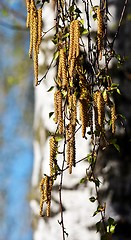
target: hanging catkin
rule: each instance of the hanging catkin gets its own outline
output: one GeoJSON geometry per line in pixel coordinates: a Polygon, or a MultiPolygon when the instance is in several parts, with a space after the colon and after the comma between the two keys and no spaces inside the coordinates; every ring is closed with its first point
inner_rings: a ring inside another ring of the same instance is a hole
{"type": "Polygon", "coordinates": [[[30,28],[30,41],[29,52],[29,56],[31,59],[33,55],[34,68],[35,84],[36,85],[38,85],[38,58],[39,48],[42,38],[42,10],[41,8],[37,10],[34,0],[29,0],[31,1],[26,0],[27,12],[27,21],[26,26],[30,28]]]}
{"type": "Polygon", "coordinates": [[[56,90],[54,94],[54,113],[55,117],[54,119],[55,123],[58,123],[58,130],[59,134],[62,134],[63,132],[63,118],[62,103],[62,94],[60,90],[56,90]]]}
{"type": "Polygon", "coordinates": [[[101,7],[97,7],[97,44],[99,56],[100,61],[102,59],[102,55],[103,43],[103,36],[104,32],[103,23],[103,14],[101,9],[99,8],[101,7]]]}
{"type": "Polygon", "coordinates": [[[67,75],[66,64],[66,60],[65,53],[63,48],[61,48],[59,54],[59,59],[58,74],[58,79],[59,77],[58,81],[60,81],[61,79],[62,85],[63,88],[67,87],[67,75]]]}
{"type": "Polygon", "coordinates": [[[105,105],[102,93],[101,94],[101,90],[100,92],[99,90],[95,92],[94,95],[94,103],[95,117],[95,121],[96,127],[97,129],[98,125],[102,128],[104,124],[104,114],[105,116],[104,107],[105,105]]]}
{"type": "Polygon", "coordinates": [[[30,25],[30,0],[26,0],[26,3],[27,13],[26,26],[28,29],[30,25]]]}
{"type": "Polygon", "coordinates": [[[66,130],[66,136],[67,146],[66,150],[67,158],[67,164],[69,167],[69,172],[71,175],[72,171],[72,166],[75,166],[75,157],[76,153],[75,146],[75,127],[74,125],[70,123],[67,127],[66,130]]]}
{"type": "Polygon", "coordinates": [[[43,177],[40,183],[40,191],[41,195],[40,202],[40,216],[43,216],[43,205],[45,202],[47,206],[46,209],[46,215],[47,217],[50,216],[50,212],[51,198],[51,194],[53,183],[53,178],[46,175],[45,174],[44,179],[43,177]]]}
{"type": "Polygon", "coordinates": [[[68,60],[71,60],[73,58],[74,46],[74,21],[76,20],[73,20],[70,24],[70,39],[69,52],[68,60]]]}
{"type": "Polygon", "coordinates": [[[51,136],[50,139],[50,176],[53,176],[54,170],[54,165],[56,157],[58,145],[58,143],[55,138],[55,136],[51,136]]]}
{"type": "Polygon", "coordinates": [[[40,45],[42,40],[42,8],[40,8],[37,10],[38,16],[38,49],[40,45]]]}
{"type": "Polygon", "coordinates": [[[73,76],[73,72],[75,64],[75,61],[76,59],[79,55],[80,46],[79,46],[80,30],[80,25],[79,20],[73,20],[70,25],[70,38],[69,53],[68,58],[69,70],[69,74],[71,78],[73,76]]]}
{"type": "Polygon", "coordinates": [[[59,90],[57,94],[58,109],[58,130],[59,134],[62,134],[63,132],[63,118],[62,103],[62,94],[60,90],[59,90]]]}
{"type": "Polygon", "coordinates": [[[75,52],[75,57],[77,58],[79,56],[80,46],[79,42],[80,34],[80,25],[79,20],[75,20],[74,23],[74,38],[75,52]]]}
{"type": "Polygon", "coordinates": [[[112,129],[112,133],[115,133],[115,128],[116,114],[115,105],[114,103],[111,107],[111,117],[112,129]]]}

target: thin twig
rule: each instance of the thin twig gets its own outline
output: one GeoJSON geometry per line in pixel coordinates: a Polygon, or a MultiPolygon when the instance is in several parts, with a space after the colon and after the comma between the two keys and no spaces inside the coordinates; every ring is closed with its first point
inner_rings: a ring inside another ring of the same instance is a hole
{"type": "Polygon", "coordinates": [[[119,33],[121,25],[124,15],[128,2],[128,0],[125,0],[123,8],[121,14],[120,19],[118,25],[118,27],[113,40],[111,43],[112,48],[113,46],[115,41],[119,33]]]}

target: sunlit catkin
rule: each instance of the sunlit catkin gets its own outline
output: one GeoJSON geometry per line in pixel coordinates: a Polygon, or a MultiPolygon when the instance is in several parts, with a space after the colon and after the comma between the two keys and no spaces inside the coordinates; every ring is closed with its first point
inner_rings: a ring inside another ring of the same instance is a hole
{"type": "Polygon", "coordinates": [[[29,57],[32,58],[33,44],[33,28],[34,14],[34,6],[31,0],[30,7],[30,21],[29,25],[30,27],[30,38],[29,53],[29,57]]]}
{"type": "Polygon", "coordinates": [[[80,27],[79,20],[73,20],[70,25],[70,40],[69,53],[68,60],[71,60],[73,58],[77,58],[79,54],[79,50],[80,46],[79,45],[80,31],[80,27]]]}
{"type": "Polygon", "coordinates": [[[44,197],[44,202],[46,202],[46,204],[48,200],[48,196],[49,182],[49,177],[46,175],[45,174],[44,181],[44,193],[43,191],[44,197]]]}
{"type": "Polygon", "coordinates": [[[95,117],[96,126],[97,128],[97,123],[98,121],[98,125],[101,127],[103,127],[104,121],[104,101],[102,93],[100,91],[96,91],[94,94],[94,103],[95,113],[95,117]]]}
{"type": "Polygon", "coordinates": [[[54,175],[53,174],[53,172],[54,164],[57,152],[58,143],[55,138],[55,136],[51,136],[50,139],[50,176],[54,175]]]}
{"type": "Polygon", "coordinates": [[[58,121],[58,100],[59,90],[56,90],[54,94],[54,121],[57,125],[58,121]]]}
{"type": "Polygon", "coordinates": [[[66,60],[65,53],[63,48],[61,48],[60,51],[59,55],[60,54],[59,58],[60,56],[60,64],[61,70],[62,82],[62,86],[64,89],[67,85],[67,75],[66,64],[66,60]]]}
{"type": "Polygon", "coordinates": [[[87,125],[88,127],[88,112],[87,101],[84,99],[83,99],[79,101],[80,116],[80,118],[82,126],[82,136],[84,139],[86,131],[86,129],[87,125]]]}
{"type": "Polygon", "coordinates": [[[97,7],[97,43],[99,56],[100,60],[102,59],[102,55],[103,43],[103,36],[104,32],[103,25],[103,14],[101,9],[99,8],[101,7],[97,7]]]}
{"type": "Polygon", "coordinates": [[[35,82],[36,87],[38,83],[38,41],[37,43],[38,39],[38,15],[36,10],[34,10],[33,26],[33,51],[34,57],[33,55],[34,59],[33,58],[34,62],[34,68],[35,82]]]}
{"type": "Polygon", "coordinates": [[[51,176],[49,179],[49,183],[48,196],[47,206],[46,211],[46,216],[49,217],[50,215],[51,199],[51,195],[53,183],[53,179],[51,176]]]}
{"type": "Polygon", "coordinates": [[[62,103],[62,94],[60,90],[59,90],[57,94],[57,98],[58,108],[58,130],[59,134],[62,134],[63,132],[63,118],[62,103]]]}
{"type": "Polygon", "coordinates": [[[79,43],[80,33],[80,25],[79,20],[75,20],[74,23],[74,38],[75,52],[75,57],[77,58],[79,55],[80,47],[79,43]]]}
{"type": "Polygon", "coordinates": [[[37,10],[38,16],[38,48],[40,44],[41,44],[42,38],[42,8],[40,8],[37,10]]]}
{"type": "Polygon", "coordinates": [[[70,40],[69,51],[68,60],[69,60],[73,57],[74,45],[74,21],[76,20],[73,20],[70,24],[70,40]]]}
{"type": "Polygon", "coordinates": [[[42,178],[42,179],[39,186],[40,191],[41,195],[40,200],[40,216],[43,216],[43,211],[44,197],[44,189],[43,185],[44,187],[45,178],[42,178]]]}
{"type": "Polygon", "coordinates": [[[115,105],[114,103],[111,107],[111,117],[112,129],[112,133],[115,133],[115,128],[116,114],[115,105]]]}
{"type": "Polygon", "coordinates": [[[74,125],[70,123],[67,127],[66,130],[66,136],[67,146],[66,150],[67,160],[67,164],[69,167],[69,172],[71,175],[72,171],[72,166],[75,166],[75,157],[76,153],[75,146],[75,127],[74,125]]]}
{"type": "Polygon", "coordinates": [[[30,24],[30,0],[26,0],[26,3],[27,13],[26,26],[27,27],[29,28],[30,24]]]}

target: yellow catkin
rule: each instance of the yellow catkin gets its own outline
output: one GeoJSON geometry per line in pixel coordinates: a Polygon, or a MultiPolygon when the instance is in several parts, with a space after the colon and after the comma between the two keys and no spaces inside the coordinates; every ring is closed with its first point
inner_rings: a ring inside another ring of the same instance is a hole
{"type": "Polygon", "coordinates": [[[96,91],[94,94],[94,104],[95,112],[95,116],[96,128],[98,123],[99,127],[103,127],[104,121],[104,107],[105,105],[102,93],[100,91],[96,91]]]}
{"type": "Polygon", "coordinates": [[[39,185],[41,195],[40,202],[40,216],[43,216],[43,206],[44,202],[47,202],[48,196],[48,176],[44,176],[44,179],[43,177],[40,183],[40,187],[39,185]]]}
{"type": "Polygon", "coordinates": [[[80,118],[82,126],[82,135],[83,139],[85,137],[86,129],[89,125],[89,116],[90,100],[90,93],[89,88],[87,91],[87,83],[86,78],[85,78],[82,76],[80,76],[79,87],[80,85],[80,91],[79,104],[80,118]]]}
{"type": "Polygon", "coordinates": [[[69,125],[69,123],[66,128],[66,144],[67,142],[66,151],[67,158],[66,162],[67,160],[67,165],[69,165],[70,157],[70,143],[69,142],[70,138],[69,125]]]}
{"type": "Polygon", "coordinates": [[[46,175],[45,174],[44,179],[43,177],[40,183],[40,190],[41,194],[40,203],[40,216],[43,216],[43,205],[45,202],[47,206],[46,209],[46,216],[48,217],[50,216],[50,212],[51,198],[51,194],[53,183],[53,178],[46,175]]]}
{"type": "Polygon", "coordinates": [[[43,216],[43,211],[44,197],[44,191],[43,187],[45,180],[43,177],[42,179],[39,186],[41,195],[40,200],[40,216],[43,216]]]}
{"type": "Polygon", "coordinates": [[[58,124],[58,130],[59,134],[62,134],[63,132],[63,118],[62,103],[62,94],[60,90],[58,90],[57,97],[58,111],[58,122],[59,126],[58,124]]]}
{"type": "Polygon", "coordinates": [[[40,8],[37,10],[38,16],[38,47],[41,43],[42,39],[42,8],[40,8]]]}
{"type": "Polygon", "coordinates": [[[69,167],[69,172],[71,175],[72,171],[72,166],[75,166],[75,157],[76,153],[75,148],[75,127],[74,125],[70,123],[70,125],[69,123],[66,129],[66,136],[67,146],[66,150],[67,158],[67,164],[69,167]]]}
{"type": "Polygon", "coordinates": [[[99,56],[100,60],[102,59],[102,55],[103,41],[103,15],[101,10],[99,6],[97,9],[97,43],[99,56]]]}
{"type": "Polygon", "coordinates": [[[50,212],[51,200],[51,195],[53,183],[53,179],[51,176],[49,179],[49,183],[48,196],[47,206],[46,211],[46,216],[49,217],[50,216],[50,212]]]}
{"type": "Polygon", "coordinates": [[[59,90],[56,90],[54,94],[54,120],[57,125],[58,122],[58,98],[59,90]]]}
{"type": "Polygon", "coordinates": [[[57,152],[58,143],[55,138],[55,136],[51,136],[50,139],[50,176],[52,176],[54,172],[53,171],[55,160],[57,152]]]}
{"type": "Polygon", "coordinates": [[[111,115],[112,129],[112,133],[115,133],[115,127],[116,115],[115,104],[113,104],[111,108],[111,115]]]}
{"type": "Polygon", "coordinates": [[[79,20],[73,20],[70,25],[70,40],[69,53],[68,57],[69,67],[69,74],[71,78],[73,76],[73,72],[75,65],[76,58],[79,56],[80,47],[79,43],[80,33],[80,25],[79,20]]]}
{"type": "Polygon", "coordinates": [[[67,87],[67,75],[66,64],[66,60],[65,53],[63,48],[61,48],[59,54],[59,62],[58,71],[58,75],[59,81],[61,78],[62,83],[62,87],[64,88],[67,87]]]}
{"type": "Polygon", "coordinates": [[[73,57],[74,45],[74,21],[76,20],[73,20],[70,24],[70,39],[69,52],[68,60],[69,60],[73,57]]]}
{"type": "Polygon", "coordinates": [[[72,124],[75,125],[76,125],[77,115],[77,99],[75,94],[73,94],[72,105],[72,117],[71,115],[72,120],[72,124]]]}
{"type": "Polygon", "coordinates": [[[47,204],[48,199],[48,195],[49,181],[49,177],[46,175],[44,178],[44,193],[43,191],[44,198],[44,200],[47,204]]]}
{"type": "Polygon", "coordinates": [[[49,201],[47,202],[46,215],[48,217],[50,217],[50,210],[51,202],[49,201]]]}
{"type": "Polygon", "coordinates": [[[30,24],[30,0],[26,0],[26,3],[27,13],[26,26],[27,27],[29,28],[30,24]]]}
{"type": "Polygon", "coordinates": [[[79,43],[80,33],[80,27],[79,20],[75,20],[74,23],[74,38],[75,52],[75,57],[77,58],[79,55],[80,47],[79,43]]]}
{"type": "Polygon", "coordinates": [[[33,28],[34,14],[33,15],[34,10],[34,6],[32,1],[31,0],[30,7],[30,40],[29,53],[29,57],[32,58],[33,44],[33,28]]]}
{"type": "Polygon", "coordinates": [[[38,39],[38,15],[36,10],[34,10],[33,26],[33,46],[34,62],[34,68],[35,82],[36,87],[38,83],[38,41],[37,43],[38,39]]]}
{"type": "Polygon", "coordinates": [[[38,83],[38,60],[39,46],[41,42],[42,38],[42,10],[41,8],[37,10],[36,6],[35,5],[35,1],[33,0],[28,1],[28,0],[27,1],[27,27],[30,27],[30,41],[29,52],[29,56],[31,59],[33,55],[34,68],[35,84],[37,87],[38,83]]]}
{"type": "Polygon", "coordinates": [[[75,58],[73,58],[70,60],[69,69],[69,74],[71,78],[73,75],[73,73],[75,65],[75,58]]]}

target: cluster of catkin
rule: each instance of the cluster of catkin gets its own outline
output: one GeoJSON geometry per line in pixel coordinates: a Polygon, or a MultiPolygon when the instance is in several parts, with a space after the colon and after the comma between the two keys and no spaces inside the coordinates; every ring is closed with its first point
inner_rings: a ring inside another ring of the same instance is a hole
{"type": "Polygon", "coordinates": [[[115,122],[117,118],[116,114],[115,105],[115,104],[110,101],[106,90],[103,91],[105,92],[101,92],[100,90],[98,90],[94,92],[93,97],[94,104],[95,120],[95,124],[96,130],[97,130],[101,131],[104,127],[105,115],[105,105],[106,105],[110,107],[111,119],[111,130],[114,135],[115,131],[115,122]]]}
{"type": "Polygon", "coordinates": [[[34,0],[26,0],[27,12],[27,20],[26,24],[29,29],[30,27],[30,43],[29,52],[29,56],[31,59],[33,55],[34,67],[35,85],[38,85],[38,58],[39,48],[42,38],[42,8],[37,9],[35,4],[34,0]]]}
{"type": "Polygon", "coordinates": [[[69,53],[68,57],[69,67],[69,74],[71,78],[73,76],[73,72],[75,64],[75,62],[78,56],[79,56],[80,48],[79,40],[80,36],[80,24],[79,20],[73,20],[72,22],[71,20],[70,29],[70,38],[69,53]]]}
{"type": "Polygon", "coordinates": [[[45,202],[47,205],[46,211],[46,215],[47,217],[50,216],[51,197],[51,193],[53,184],[53,180],[55,179],[56,167],[56,158],[58,146],[58,142],[56,140],[55,136],[51,136],[50,139],[50,171],[50,176],[45,175],[42,179],[40,183],[40,191],[41,195],[40,202],[40,216],[43,216],[43,206],[45,202]]]}
{"type": "Polygon", "coordinates": [[[102,58],[103,43],[104,28],[103,17],[103,13],[101,9],[99,8],[101,7],[97,7],[96,14],[97,12],[97,45],[99,57],[100,61],[102,58]]]}
{"type": "Polygon", "coordinates": [[[45,202],[47,206],[46,209],[46,216],[48,217],[50,216],[50,212],[51,198],[51,194],[53,182],[53,178],[46,175],[42,178],[42,179],[40,183],[40,191],[41,195],[40,202],[40,216],[43,216],[43,205],[45,202]]]}

